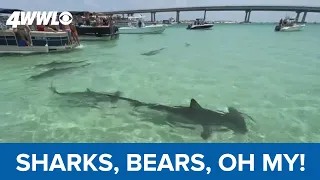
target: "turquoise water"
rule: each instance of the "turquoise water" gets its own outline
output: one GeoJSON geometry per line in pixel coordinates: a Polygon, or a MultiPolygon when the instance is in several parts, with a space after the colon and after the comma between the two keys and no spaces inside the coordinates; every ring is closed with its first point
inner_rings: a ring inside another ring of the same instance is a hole
{"type": "Polygon", "coordinates": [[[195,98],[204,108],[224,110],[227,106],[233,106],[253,117],[257,123],[248,121],[249,133],[241,136],[230,133],[214,133],[208,142],[320,142],[320,70],[320,53],[319,49],[320,39],[320,26],[308,24],[302,32],[274,33],[274,25],[217,25],[211,31],[188,31],[183,27],[170,27],[161,35],[121,35],[118,40],[110,42],[82,42],[83,46],[72,52],[35,55],[13,55],[0,57],[0,141],[5,142],[203,142],[200,135],[202,129],[199,125],[193,130],[153,124],[143,120],[150,119],[164,120],[168,115],[144,109],[136,111],[126,102],[113,103],[100,101],[97,108],[83,102],[76,105],[64,97],[53,94],[49,89],[51,83],[61,92],[84,91],[88,88],[101,92],[123,91],[124,96],[146,102],[170,105],[188,105],[191,98],[195,98]],[[88,60],[90,66],[59,73],[51,77],[31,80],[27,78],[46,70],[45,68],[35,68],[34,65],[62,60],[71,61],[88,60]],[[167,48],[153,56],[144,56],[140,54],[160,48],[167,48]]]}

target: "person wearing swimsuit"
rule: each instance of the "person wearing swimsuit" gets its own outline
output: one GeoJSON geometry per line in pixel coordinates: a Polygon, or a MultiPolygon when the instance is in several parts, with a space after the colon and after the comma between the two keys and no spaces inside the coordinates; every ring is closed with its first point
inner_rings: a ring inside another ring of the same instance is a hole
{"type": "Polygon", "coordinates": [[[36,27],[37,31],[45,31],[45,26],[41,25],[37,25],[36,27]]]}
{"type": "Polygon", "coordinates": [[[30,44],[30,37],[29,39],[28,34],[25,29],[27,27],[18,25],[18,27],[14,29],[14,33],[15,33],[18,44],[18,46],[29,46],[30,44]]]}
{"type": "Polygon", "coordinates": [[[71,40],[72,36],[72,32],[69,25],[63,25],[64,27],[64,32],[65,30],[68,34],[68,41],[69,39],[68,43],[71,44],[72,44],[72,38],[71,40]]]}
{"type": "Polygon", "coordinates": [[[75,41],[79,44],[77,45],[80,45],[80,42],[78,38],[78,35],[76,27],[73,25],[73,24],[72,22],[69,26],[71,30],[73,39],[75,41]]]}
{"type": "Polygon", "coordinates": [[[90,17],[88,12],[85,16],[85,22],[87,26],[90,26],[90,17]]]}

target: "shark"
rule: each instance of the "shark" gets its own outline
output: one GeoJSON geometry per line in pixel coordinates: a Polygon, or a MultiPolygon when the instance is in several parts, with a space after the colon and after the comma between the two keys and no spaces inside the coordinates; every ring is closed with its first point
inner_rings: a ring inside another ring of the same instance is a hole
{"type": "Polygon", "coordinates": [[[97,92],[93,91],[88,88],[83,92],[58,92],[55,88],[51,86],[50,88],[52,92],[61,96],[66,96],[71,97],[82,98],[89,97],[96,102],[106,101],[110,102],[115,103],[121,100],[128,102],[132,107],[137,108],[142,107],[146,107],[151,110],[155,110],[182,117],[180,118],[164,120],[163,124],[168,124],[173,127],[182,127],[189,128],[183,125],[198,125],[202,126],[202,131],[200,135],[202,139],[207,140],[211,135],[213,131],[217,131],[221,132],[232,131],[236,134],[246,134],[248,131],[247,125],[244,117],[248,117],[252,120],[254,119],[250,116],[240,112],[233,107],[228,107],[228,112],[210,110],[203,107],[193,98],[190,100],[190,104],[187,106],[171,106],[152,103],[148,103],[137,100],[131,98],[123,97],[121,91],[117,91],[113,93],[97,92]]]}
{"type": "Polygon", "coordinates": [[[81,60],[83,61],[53,61],[49,63],[45,64],[38,64],[34,66],[37,68],[49,68],[53,67],[62,66],[73,64],[77,64],[82,63],[87,61],[85,60],[81,60]]]}
{"type": "Polygon", "coordinates": [[[151,56],[155,55],[159,53],[163,50],[167,48],[161,48],[159,49],[150,51],[145,53],[141,53],[141,55],[147,56],[151,56]]]}
{"type": "Polygon", "coordinates": [[[56,68],[53,68],[36,75],[30,76],[29,80],[30,79],[33,79],[34,80],[50,77],[60,73],[65,73],[75,69],[85,67],[90,65],[90,63],[86,64],[80,66],[72,67],[56,68]]]}
{"type": "MultiPolygon", "coordinates": [[[[211,135],[213,131],[217,131],[221,132],[232,131],[236,134],[247,134],[248,130],[245,120],[245,116],[246,116],[253,120],[252,117],[240,112],[233,107],[228,107],[228,112],[219,111],[215,111],[208,109],[202,107],[196,100],[192,98],[190,102],[189,106],[170,106],[158,104],[148,103],[143,102],[133,99],[119,96],[115,97],[112,95],[114,101],[118,99],[126,101],[130,103],[134,108],[141,107],[146,107],[153,110],[162,111],[175,115],[182,117],[182,118],[173,119],[169,119],[165,121],[165,123],[173,126],[182,127],[188,128],[188,127],[180,124],[191,125],[201,125],[203,129],[200,136],[206,141],[211,135]]],[[[120,95],[117,92],[116,95],[120,95]]]]}
{"type": "Polygon", "coordinates": [[[90,100],[96,102],[113,102],[111,103],[118,101],[119,98],[122,93],[121,91],[117,91],[113,93],[109,93],[99,92],[93,91],[88,88],[84,91],[74,92],[61,92],[57,91],[56,87],[53,86],[51,81],[51,85],[49,88],[52,93],[53,91],[53,93],[61,96],[75,98],[80,99],[84,99],[88,101],[91,101],[88,99],[92,99],[90,100]]]}

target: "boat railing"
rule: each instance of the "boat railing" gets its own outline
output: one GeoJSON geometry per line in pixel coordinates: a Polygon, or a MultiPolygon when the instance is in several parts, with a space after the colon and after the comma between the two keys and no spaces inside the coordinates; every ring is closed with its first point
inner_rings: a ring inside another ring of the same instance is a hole
{"type": "Polygon", "coordinates": [[[18,46],[18,42],[15,34],[13,31],[5,30],[1,30],[0,33],[0,45],[13,46],[18,46]]]}
{"type": "Polygon", "coordinates": [[[144,27],[146,26],[143,20],[141,20],[133,21],[132,20],[128,22],[128,26],[131,27],[140,27],[139,25],[139,21],[141,22],[141,27],[144,27]]]}
{"type": "MultiPolygon", "coordinates": [[[[33,46],[64,46],[69,45],[69,37],[67,32],[52,32],[34,31],[29,32],[29,36],[33,46]]],[[[19,46],[19,43],[13,30],[3,30],[1,31],[0,32],[0,44],[2,45],[19,46]]]]}
{"type": "Polygon", "coordinates": [[[141,15],[140,15],[138,16],[130,16],[129,15],[128,20],[142,20],[146,17],[141,15]]]}
{"type": "Polygon", "coordinates": [[[33,45],[40,46],[45,46],[43,45],[52,46],[64,46],[69,45],[70,40],[67,32],[54,32],[36,31],[31,31],[30,34],[31,40],[33,45]]]}
{"type": "Polygon", "coordinates": [[[9,28],[4,24],[6,23],[0,22],[0,30],[7,30],[9,28]]]}

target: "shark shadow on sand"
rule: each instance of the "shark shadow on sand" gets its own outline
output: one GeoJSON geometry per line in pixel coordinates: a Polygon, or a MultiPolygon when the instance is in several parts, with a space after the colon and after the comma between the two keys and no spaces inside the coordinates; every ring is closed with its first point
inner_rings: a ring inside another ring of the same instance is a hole
{"type": "Polygon", "coordinates": [[[72,67],[56,68],[53,68],[43,72],[36,75],[30,76],[29,79],[35,80],[51,77],[57,75],[55,74],[60,74],[69,72],[76,69],[85,67],[90,65],[90,63],[86,64],[80,66],[72,67]]]}
{"type": "MultiPolygon", "coordinates": [[[[128,102],[133,108],[145,107],[149,109],[168,113],[168,114],[181,116],[181,118],[174,119],[168,120],[164,120],[163,124],[171,125],[171,127],[188,127],[181,125],[201,125],[203,129],[201,136],[204,140],[208,139],[211,135],[213,131],[232,131],[236,134],[246,134],[248,130],[245,120],[245,116],[252,120],[254,120],[249,116],[240,112],[233,107],[229,107],[227,112],[215,111],[203,108],[195,99],[191,99],[189,106],[169,106],[151,103],[146,103],[133,99],[120,96],[123,94],[119,91],[112,93],[96,92],[89,89],[83,92],[58,92],[55,87],[51,86],[50,89],[55,94],[66,97],[83,98],[89,98],[91,102],[108,102],[115,103],[121,100],[128,102]]],[[[153,121],[149,121],[153,123],[153,121]]]]}

